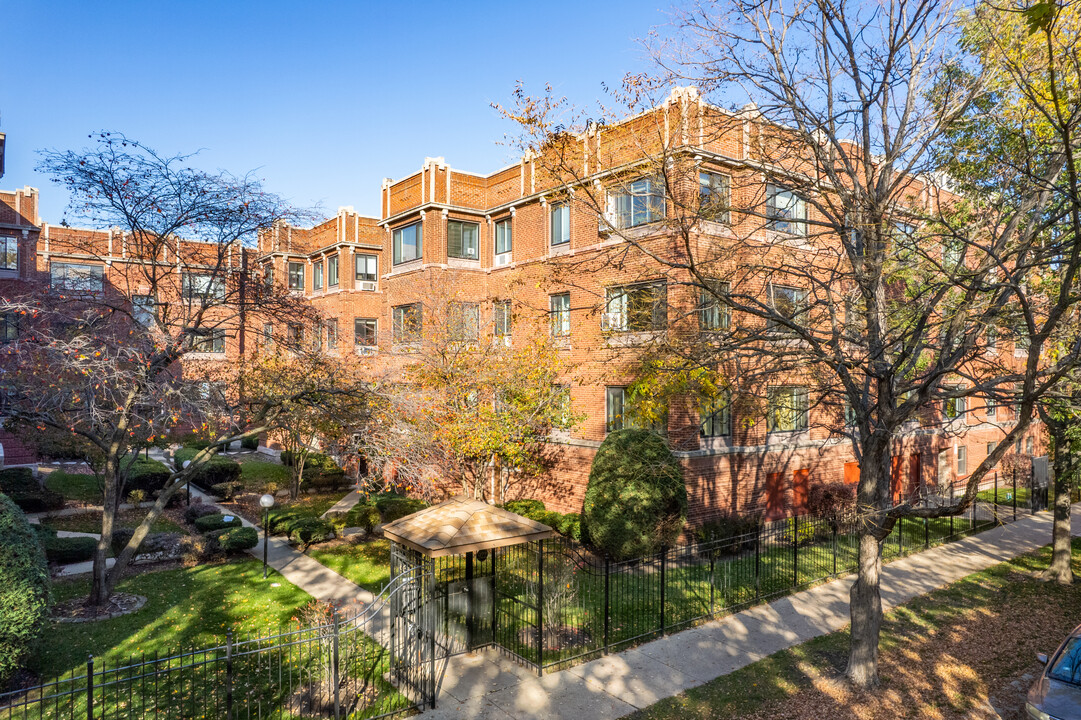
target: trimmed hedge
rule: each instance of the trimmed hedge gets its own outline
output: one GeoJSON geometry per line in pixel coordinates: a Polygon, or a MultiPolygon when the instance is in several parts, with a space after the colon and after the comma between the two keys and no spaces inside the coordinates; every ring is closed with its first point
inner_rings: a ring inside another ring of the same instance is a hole
{"type": "Polygon", "coordinates": [[[611,433],[600,446],[593,461],[583,504],[582,520],[591,543],[617,559],[636,558],[651,554],[676,541],[686,520],[687,495],[681,466],[662,437],[650,431],[639,429],[626,429],[611,433]]]}
{"type": "Polygon", "coordinates": [[[81,537],[59,538],[55,529],[37,525],[34,529],[49,562],[61,564],[66,564],[87,561],[93,558],[97,543],[96,539],[88,537],[81,537]]]}
{"type": "Polygon", "coordinates": [[[226,516],[220,513],[215,513],[197,518],[194,522],[195,528],[201,533],[205,534],[222,529],[242,526],[242,522],[240,518],[234,515],[227,521],[225,520],[226,516]]]}
{"type": "Polygon", "coordinates": [[[211,486],[210,491],[215,495],[226,501],[231,501],[239,491],[244,488],[244,483],[237,481],[219,483],[211,486]]]}
{"type": "Polygon", "coordinates": [[[51,604],[51,592],[47,562],[39,539],[24,515],[8,497],[0,493],[0,687],[4,687],[12,675],[23,663],[47,622],[51,604]]]}
{"type": "Polygon", "coordinates": [[[533,518],[534,514],[545,511],[545,506],[542,501],[533,499],[524,499],[520,500],[514,500],[507,502],[503,508],[509,511],[526,517],[533,518]]]}
{"type": "Polygon", "coordinates": [[[30,468],[21,467],[0,470],[0,491],[6,495],[25,512],[41,512],[59,509],[64,506],[64,499],[62,495],[41,486],[35,478],[30,468]]]}
{"type": "Polygon", "coordinates": [[[258,534],[254,527],[233,527],[207,534],[216,541],[221,551],[228,553],[236,553],[245,551],[255,547],[258,543],[258,534]]]}
{"type": "Polygon", "coordinates": [[[149,496],[163,489],[172,473],[167,465],[158,461],[144,458],[137,458],[127,464],[127,478],[125,486],[125,491],[142,490],[149,496]]]}
{"type": "Polygon", "coordinates": [[[374,497],[374,503],[381,515],[384,523],[388,523],[428,507],[428,503],[419,499],[390,494],[386,494],[374,497]]]}
{"type": "Polygon", "coordinates": [[[217,508],[209,504],[200,503],[193,504],[186,509],[184,513],[185,520],[189,523],[194,524],[197,519],[206,516],[216,514],[220,512],[217,508]]]}
{"type": "Polygon", "coordinates": [[[503,505],[504,509],[548,526],[565,536],[578,542],[582,541],[581,524],[581,516],[577,513],[562,514],[554,511],[546,511],[543,501],[532,499],[510,501],[503,505]]]}
{"type": "Polygon", "coordinates": [[[242,449],[249,450],[258,450],[259,444],[259,439],[258,435],[250,435],[241,439],[240,444],[242,449]]]}
{"type": "MultiPolygon", "coordinates": [[[[239,481],[241,473],[241,466],[231,458],[215,455],[191,476],[191,482],[203,489],[209,491],[216,484],[239,481]]],[[[201,449],[185,447],[175,452],[174,463],[177,470],[182,469],[185,461],[193,460],[199,453],[201,449]]]]}
{"type": "Polygon", "coordinates": [[[296,544],[306,547],[312,544],[329,540],[335,537],[334,529],[331,523],[321,518],[305,517],[295,521],[289,534],[289,539],[296,544]]]}
{"type": "Polygon", "coordinates": [[[345,527],[359,527],[364,529],[368,534],[372,533],[375,527],[383,520],[380,511],[374,504],[367,503],[365,504],[359,504],[350,509],[345,516],[345,527]]]}
{"type": "MultiPolygon", "coordinates": [[[[334,460],[325,454],[312,452],[306,457],[302,480],[308,481],[313,487],[321,489],[335,489],[349,484],[344,471],[334,460]]],[[[288,467],[296,467],[297,459],[292,452],[287,450],[281,452],[281,463],[288,467]]]]}

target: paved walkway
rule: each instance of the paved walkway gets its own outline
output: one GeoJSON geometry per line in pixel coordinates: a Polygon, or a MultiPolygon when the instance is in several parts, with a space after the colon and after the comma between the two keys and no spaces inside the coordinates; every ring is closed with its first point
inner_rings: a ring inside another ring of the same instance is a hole
{"type": "MultiPolygon", "coordinates": [[[[552,718],[612,719],[622,716],[736,670],[779,651],[842,628],[849,624],[848,599],[852,577],[846,577],[622,652],[541,677],[492,651],[452,658],[447,664],[436,709],[423,713],[426,719],[518,720],[552,718]]],[[[884,566],[882,582],[883,605],[888,609],[976,572],[1048,544],[1051,537],[1051,514],[1044,512],[963,540],[899,559],[884,566]]],[[[1081,505],[1074,507],[1074,535],[1079,534],[1081,505]]]]}

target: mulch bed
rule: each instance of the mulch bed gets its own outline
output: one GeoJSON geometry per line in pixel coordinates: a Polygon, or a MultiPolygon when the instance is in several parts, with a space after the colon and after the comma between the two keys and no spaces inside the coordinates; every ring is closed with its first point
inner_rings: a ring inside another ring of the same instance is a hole
{"type": "Polygon", "coordinates": [[[56,605],[53,610],[52,617],[55,621],[65,623],[75,623],[92,622],[115,618],[135,612],[141,608],[147,601],[146,597],[124,592],[117,592],[110,596],[106,603],[99,606],[89,606],[85,597],[75,598],[56,605]]]}

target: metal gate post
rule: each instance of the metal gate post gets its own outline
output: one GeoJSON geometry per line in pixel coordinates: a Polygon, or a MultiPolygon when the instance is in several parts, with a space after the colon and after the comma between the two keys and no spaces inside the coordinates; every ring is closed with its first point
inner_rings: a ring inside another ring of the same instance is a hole
{"type": "Polygon", "coordinates": [[[760,598],[760,554],[761,534],[762,528],[761,521],[756,525],[755,546],[755,563],[754,567],[755,587],[755,598],[757,602],[760,598]]]}
{"type": "Polygon", "coordinates": [[[93,708],[94,688],[94,659],[92,654],[89,654],[87,662],[87,716],[88,720],[94,720],[93,708]]]}
{"type": "Polygon", "coordinates": [[[1013,511],[1013,521],[1017,521],[1017,494],[1016,473],[1011,473],[1012,485],[1013,511]]]}
{"type": "Polygon", "coordinates": [[[340,704],[339,681],[340,677],[339,662],[340,657],[339,650],[339,619],[337,607],[332,607],[332,628],[333,634],[332,638],[331,679],[333,689],[334,707],[334,714],[335,720],[339,720],[340,716],[340,704]]]}
{"type": "Polygon", "coordinates": [[[232,720],[233,698],[233,661],[232,652],[233,640],[232,631],[227,631],[226,642],[226,720],[232,720]]]}
{"type": "Polygon", "coordinates": [[[604,620],[603,633],[604,651],[606,655],[608,651],[610,643],[610,559],[606,553],[604,568],[605,575],[604,592],[604,620]]]}
{"type": "Polygon", "coordinates": [[[498,605],[496,569],[497,565],[497,549],[490,549],[491,559],[491,569],[492,573],[491,582],[491,597],[492,609],[491,616],[492,638],[492,643],[497,643],[497,611],[498,605]]]}
{"type": "Polygon", "coordinates": [[[466,609],[466,644],[467,650],[472,651],[474,646],[475,616],[474,582],[474,552],[466,552],[465,579],[467,604],[466,609]]]}
{"type": "Polygon", "coordinates": [[[798,587],[798,549],[799,545],[798,524],[798,514],[792,517],[793,531],[793,588],[798,587]]]}
{"type": "Polygon", "coordinates": [[[832,544],[833,566],[833,575],[837,575],[837,521],[832,521],[832,544]]]}
{"type": "Polygon", "coordinates": [[[925,516],[924,521],[925,549],[929,547],[929,520],[925,516]]]}
{"type": "Polygon", "coordinates": [[[997,495],[998,497],[998,473],[995,471],[994,478],[993,512],[994,523],[995,525],[999,524],[997,495]]]}
{"type": "Polygon", "coordinates": [[[709,571],[710,581],[710,615],[714,615],[715,597],[715,554],[716,550],[715,548],[710,551],[709,557],[710,561],[709,571]]]}
{"type": "Polygon", "coordinates": [[[426,560],[428,568],[428,589],[429,599],[425,606],[427,607],[430,654],[429,683],[429,705],[432,710],[436,707],[436,628],[438,622],[436,603],[435,563],[431,558],[426,560]]]}
{"type": "Polygon", "coordinates": [[[667,547],[662,547],[661,554],[660,587],[660,632],[662,636],[665,634],[665,613],[666,591],[666,579],[667,557],[668,551],[667,547]]]}
{"type": "Polygon", "coordinates": [[[537,657],[538,675],[543,675],[543,623],[544,579],[543,575],[544,569],[544,553],[543,540],[538,540],[538,571],[537,594],[537,606],[536,610],[537,624],[537,657]]]}

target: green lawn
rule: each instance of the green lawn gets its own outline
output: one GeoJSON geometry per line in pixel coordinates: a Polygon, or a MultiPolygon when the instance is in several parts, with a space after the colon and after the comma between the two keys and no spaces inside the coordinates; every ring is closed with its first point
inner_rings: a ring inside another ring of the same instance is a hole
{"type": "MultiPolygon", "coordinates": [[[[52,676],[84,665],[90,652],[111,664],[135,656],[161,654],[217,643],[228,630],[266,635],[291,619],[298,608],[310,601],[310,596],[272,571],[269,580],[263,581],[261,562],[249,558],[231,563],[143,573],[121,581],[118,589],[148,597],[147,605],[134,614],[100,622],[73,624],[54,623],[46,631],[33,665],[43,676],[52,676]],[[280,588],[269,587],[274,582],[280,583],[280,588]]],[[[57,600],[73,598],[89,591],[89,578],[55,583],[54,589],[57,600]]]]}
{"type": "MultiPolygon", "coordinates": [[[[101,533],[102,516],[100,510],[70,515],[42,518],[42,524],[57,530],[74,532],[101,533]]],[[[116,527],[134,529],[145,517],[148,510],[144,508],[139,510],[133,509],[123,510],[118,513],[116,519],[116,527]]],[[[151,532],[175,532],[186,533],[185,529],[167,517],[161,515],[151,527],[151,532]]]]}
{"type": "MultiPolygon", "coordinates": [[[[997,707],[1021,707],[1028,684],[1019,677],[1035,670],[1034,652],[1052,650],[1075,624],[1081,612],[1081,595],[1073,588],[1040,582],[1038,575],[1051,559],[1048,547],[968,577],[887,613],[882,629],[880,676],[884,687],[878,692],[857,696],[837,681],[845,667],[849,637],[847,629],[823,636],[781,652],[628,716],[634,720],[664,720],[689,719],[732,720],[753,714],[757,717],[852,717],[875,718],[914,717],[967,717],[994,695],[997,707]],[[1020,690],[1009,690],[1014,680],[1020,690]]],[[[1081,569],[1081,541],[1074,540],[1075,574],[1081,569]]]]}
{"type": "Polygon", "coordinates": [[[100,505],[102,501],[102,493],[95,475],[67,473],[62,471],[54,471],[46,477],[45,484],[47,488],[59,493],[68,500],[100,505]]]}
{"type": "Polygon", "coordinates": [[[378,593],[389,580],[390,573],[389,564],[389,542],[383,538],[354,544],[344,544],[332,546],[316,546],[309,550],[308,554],[322,564],[340,574],[373,593],[378,593]]]}
{"type": "Polygon", "coordinates": [[[245,458],[237,458],[241,468],[240,480],[244,485],[246,490],[257,492],[262,492],[268,483],[275,483],[278,489],[288,489],[291,479],[290,469],[276,461],[257,456],[253,456],[245,458]]]}

